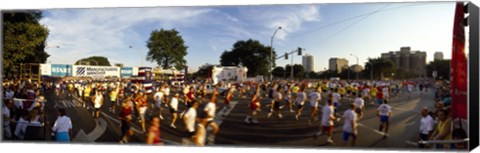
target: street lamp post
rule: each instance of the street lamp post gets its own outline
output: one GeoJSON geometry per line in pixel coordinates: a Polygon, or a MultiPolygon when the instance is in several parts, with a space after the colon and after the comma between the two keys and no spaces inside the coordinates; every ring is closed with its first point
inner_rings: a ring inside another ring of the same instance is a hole
{"type": "Polygon", "coordinates": [[[270,47],[271,47],[270,52],[270,63],[269,70],[270,76],[270,80],[273,80],[272,71],[274,58],[273,55],[273,41],[276,34],[278,30],[279,30],[283,27],[279,26],[274,32],[271,38],[271,42],[270,47]]]}
{"type": "Polygon", "coordinates": [[[134,48],[132,47],[134,46],[129,46],[129,48],[133,49],[138,52],[140,54],[141,58],[140,62],[141,60],[141,66],[143,66],[143,57],[142,53],[138,50],[137,50],[134,48]]]}
{"type": "MultiPolygon", "coordinates": [[[[356,58],[356,64],[358,67],[359,63],[358,56],[357,56],[353,54],[349,54],[352,56],[356,58]]],[[[359,71],[355,70],[356,74],[356,80],[358,80],[359,74],[358,76],[358,72],[359,71]]]]}

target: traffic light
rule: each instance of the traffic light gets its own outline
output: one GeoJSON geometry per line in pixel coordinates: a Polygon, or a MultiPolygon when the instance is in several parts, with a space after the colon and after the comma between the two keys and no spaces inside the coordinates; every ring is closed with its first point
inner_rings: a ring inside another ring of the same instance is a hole
{"type": "Polygon", "coordinates": [[[298,47],[298,55],[302,55],[302,48],[298,47]]]}
{"type": "Polygon", "coordinates": [[[288,57],[288,53],[285,53],[285,58],[287,61],[288,57]]]}

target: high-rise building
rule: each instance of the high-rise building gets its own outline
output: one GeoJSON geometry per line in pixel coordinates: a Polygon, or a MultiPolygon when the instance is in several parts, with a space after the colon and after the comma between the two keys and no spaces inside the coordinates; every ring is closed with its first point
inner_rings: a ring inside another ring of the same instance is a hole
{"type": "Polygon", "coordinates": [[[337,73],[339,73],[344,69],[348,69],[349,66],[348,61],[347,59],[343,58],[330,58],[329,61],[329,70],[337,71],[337,73]]]}
{"type": "Polygon", "coordinates": [[[313,72],[315,71],[315,67],[313,66],[315,66],[314,57],[315,56],[307,54],[303,56],[302,59],[302,64],[304,68],[305,72],[313,72]]]}
{"type": "Polygon", "coordinates": [[[350,66],[350,69],[355,72],[359,72],[363,71],[363,67],[360,65],[355,65],[357,64],[350,66]]]}
{"type": "Polygon", "coordinates": [[[441,52],[435,52],[434,55],[434,61],[439,60],[443,60],[444,58],[443,53],[441,52]]]}
{"type": "Polygon", "coordinates": [[[391,51],[387,53],[382,53],[380,58],[389,59],[392,61],[396,64],[397,70],[408,72],[422,76],[426,76],[426,57],[427,55],[425,51],[412,51],[410,47],[401,47],[400,51],[396,51],[396,52],[391,51]]]}

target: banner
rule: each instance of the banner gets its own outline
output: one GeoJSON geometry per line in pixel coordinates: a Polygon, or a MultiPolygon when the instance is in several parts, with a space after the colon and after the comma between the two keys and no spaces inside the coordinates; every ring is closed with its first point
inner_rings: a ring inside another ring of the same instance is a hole
{"type": "Polygon", "coordinates": [[[51,68],[51,64],[40,64],[40,72],[42,76],[50,76],[52,75],[51,68]]]}
{"type": "Polygon", "coordinates": [[[123,67],[122,69],[121,67],[120,76],[121,77],[131,77],[133,74],[133,68],[131,67],[123,67]]]}
{"type": "Polygon", "coordinates": [[[61,64],[51,64],[51,76],[56,76],[61,77],[72,76],[72,67],[71,65],[61,64]]]}
{"type": "Polygon", "coordinates": [[[120,68],[118,67],[99,66],[98,66],[73,66],[73,76],[77,76],[81,77],[85,76],[88,77],[105,77],[109,76],[111,77],[115,76],[116,77],[120,77],[120,68]]]}
{"type": "Polygon", "coordinates": [[[464,51],[465,47],[464,14],[464,2],[457,2],[455,11],[453,31],[452,55],[451,68],[451,112],[452,110],[451,117],[454,119],[459,118],[463,119],[467,119],[467,65],[466,56],[464,51]]]}

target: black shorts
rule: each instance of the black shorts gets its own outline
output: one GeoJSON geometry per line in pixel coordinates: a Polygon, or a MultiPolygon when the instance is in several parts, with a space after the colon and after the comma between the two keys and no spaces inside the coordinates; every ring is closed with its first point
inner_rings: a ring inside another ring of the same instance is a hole
{"type": "Polygon", "coordinates": [[[172,109],[174,108],[169,108],[171,114],[177,113],[177,110],[172,109]]]}
{"type": "Polygon", "coordinates": [[[297,108],[300,109],[304,108],[303,107],[303,105],[301,104],[297,104],[297,108]]]}
{"type": "Polygon", "coordinates": [[[274,104],[274,109],[276,110],[280,110],[280,102],[279,101],[275,101],[274,104]]]}
{"type": "Polygon", "coordinates": [[[122,121],[121,126],[121,130],[123,135],[124,134],[128,132],[128,131],[131,127],[130,123],[126,121],[122,121]]]}
{"type": "Polygon", "coordinates": [[[193,137],[195,135],[195,131],[191,132],[188,132],[188,136],[191,137],[193,137]]]}

